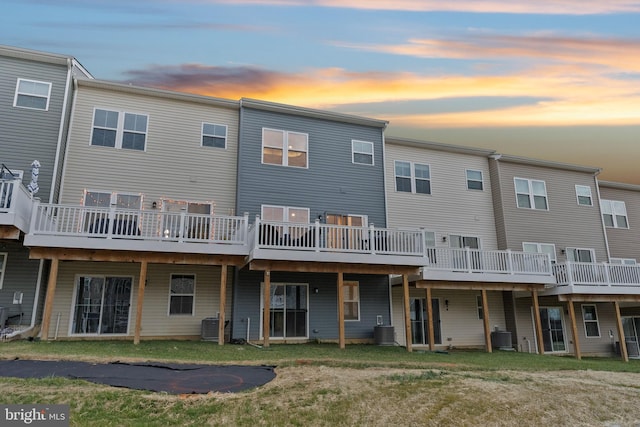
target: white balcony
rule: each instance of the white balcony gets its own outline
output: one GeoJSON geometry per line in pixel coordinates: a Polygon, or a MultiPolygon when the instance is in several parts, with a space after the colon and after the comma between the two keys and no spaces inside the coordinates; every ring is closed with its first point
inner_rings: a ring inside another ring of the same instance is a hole
{"type": "Polygon", "coordinates": [[[21,180],[10,180],[0,179],[0,226],[4,226],[15,227],[18,231],[13,234],[19,237],[19,231],[26,233],[28,231],[30,219],[34,202],[31,195],[26,188],[22,185],[21,180]]]}
{"type": "Polygon", "coordinates": [[[426,248],[426,254],[428,261],[422,270],[422,280],[449,281],[473,281],[514,283],[549,284],[555,283],[550,257],[546,254],[521,252],[506,250],[481,250],[466,248],[461,249],[453,248],[426,248]]]}
{"type": "Polygon", "coordinates": [[[425,264],[425,255],[422,231],[418,229],[405,230],[386,228],[322,224],[318,222],[302,224],[266,221],[256,218],[255,222],[249,229],[249,245],[252,249],[249,260],[265,259],[269,260],[327,262],[421,266],[425,264]]]}
{"type": "Polygon", "coordinates": [[[193,214],[182,212],[164,212],[157,210],[135,210],[118,208],[113,206],[108,208],[36,203],[34,207],[29,234],[25,236],[25,246],[74,248],[186,253],[244,255],[248,254],[247,239],[248,217],[193,214]]]}
{"type": "Polygon", "coordinates": [[[626,265],[602,263],[595,263],[573,262],[568,261],[563,263],[554,265],[553,269],[556,280],[556,285],[545,291],[544,295],[586,294],[627,295],[640,295],[640,265],[626,265]]]}

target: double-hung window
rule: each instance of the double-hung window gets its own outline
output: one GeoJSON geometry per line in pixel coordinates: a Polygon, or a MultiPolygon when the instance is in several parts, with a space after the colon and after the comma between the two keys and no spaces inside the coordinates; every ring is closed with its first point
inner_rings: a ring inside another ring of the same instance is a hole
{"type": "Polygon", "coordinates": [[[483,176],[482,171],[476,170],[471,170],[467,169],[466,172],[467,189],[472,190],[483,190],[483,176]]]}
{"type": "Polygon", "coordinates": [[[263,128],[262,133],[262,163],[303,168],[308,168],[308,134],[297,132],[263,128]]]}
{"type": "Polygon", "coordinates": [[[359,286],[359,282],[355,281],[343,281],[344,309],[344,321],[356,321],[360,320],[360,303],[359,286]]]}
{"type": "Polygon", "coordinates": [[[169,315],[194,315],[195,286],[195,275],[191,274],[172,274],[170,282],[169,307],[169,315]]]}
{"type": "Polygon", "coordinates": [[[520,178],[514,178],[517,203],[517,207],[522,208],[526,208],[540,210],[548,210],[547,194],[545,182],[541,180],[537,180],[520,178]]]}
{"type": "Polygon", "coordinates": [[[91,145],[144,151],[146,147],[146,140],[148,119],[147,115],[101,109],[95,109],[94,113],[93,126],[91,145]]]}
{"type": "Polygon", "coordinates": [[[19,107],[47,111],[49,102],[52,84],[48,82],[43,82],[18,78],[14,99],[14,107],[19,107]]]}
{"type": "Polygon", "coordinates": [[[361,141],[357,140],[352,140],[352,163],[357,164],[374,165],[374,147],[372,142],[361,141]]]}
{"type": "Polygon", "coordinates": [[[582,305],[582,311],[583,319],[585,330],[585,336],[588,338],[599,338],[600,336],[599,324],[598,319],[596,307],[595,305],[582,305]]]}
{"type": "Polygon", "coordinates": [[[226,148],[227,134],[227,126],[218,124],[202,123],[202,146],[220,148],[226,148]]]}
{"type": "Polygon", "coordinates": [[[401,192],[405,192],[427,194],[431,194],[431,185],[430,166],[426,164],[422,164],[404,161],[395,161],[395,171],[396,191],[401,192]]]}
{"type": "Polygon", "coordinates": [[[575,185],[577,201],[578,205],[587,206],[593,206],[591,187],[582,185],[575,185]]]}
{"type": "Polygon", "coordinates": [[[621,201],[607,200],[601,200],[601,208],[604,222],[606,227],[617,228],[629,228],[628,220],[625,202],[621,201]]]}

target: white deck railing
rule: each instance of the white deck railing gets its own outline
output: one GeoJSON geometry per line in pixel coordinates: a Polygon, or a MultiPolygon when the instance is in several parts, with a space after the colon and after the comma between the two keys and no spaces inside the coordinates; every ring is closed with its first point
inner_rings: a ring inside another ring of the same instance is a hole
{"type": "Polygon", "coordinates": [[[300,250],[322,252],[337,252],[393,255],[424,256],[423,237],[421,229],[405,230],[386,228],[322,224],[318,222],[301,224],[266,221],[257,218],[251,229],[251,236],[250,246],[262,249],[300,250]]]}
{"type": "Polygon", "coordinates": [[[529,253],[506,250],[481,250],[466,248],[462,249],[450,248],[425,248],[429,262],[426,267],[427,269],[477,273],[518,274],[527,274],[552,276],[551,261],[549,255],[540,253],[529,253]]]}
{"type": "Polygon", "coordinates": [[[76,237],[100,237],[110,239],[117,238],[122,239],[235,244],[245,244],[247,235],[248,216],[228,216],[193,214],[183,212],[165,212],[154,210],[136,210],[111,207],[107,208],[49,204],[38,204],[33,214],[30,234],[76,237]]]}
{"type": "Polygon", "coordinates": [[[27,231],[28,226],[31,215],[33,203],[34,203],[30,193],[22,184],[20,180],[0,180],[0,224],[7,225],[14,225],[24,231],[27,231]],[[2,214],[8,214],[3,216],[2,214]]]}
{"type": "Polygon", "coordinates": [[[633,287],[640,290],[640,265],[628,265],[601,263],[589,263],[568,261],[561,264],[554,264],[553,269],[558,286],[573,286],[577,285],[581,286],[604,287],[633,287]]]}

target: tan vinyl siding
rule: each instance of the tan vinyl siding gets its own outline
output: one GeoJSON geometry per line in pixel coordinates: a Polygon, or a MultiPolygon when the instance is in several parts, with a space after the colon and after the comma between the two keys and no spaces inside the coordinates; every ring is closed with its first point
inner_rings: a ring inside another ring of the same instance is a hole
{"type": "Polygon", "coordinates": [[[640,191],[606,187],[601,184],[600,189],[601,199],[608,200],[624,201],[626,206],[629,229],[607,227],[606,230],[610,251],[610,256],[617,258],[633,258],[640,263],[640,247],[639,242],[640,218],[640,191]]]}
{"type": "Polygon", "coordinates": [[[607,250],[601,220],[594,175],[591,173],[519,163],[500,161],[499,165],[502,206],[496,208],[501,209],[504,220],[500,234],[505,234],[507,247],[499,248],[523,251],[522,242],[550,243],[555,244],[559,263],[565,260],[562,250],[567,247],[589,248],[594,249],[597,262],[607,261],[607,250]],[[514,177],[544,181],[546,186],[548,210],[517,208],[514,177]],[[594,206],[582,206],[577,204],[575,185],[590,186],[594,206]]]}
{"type": "MultiPolygon", "coordinates": [[[[435,345],[439,348],[451,346],[456,347],[480,347],[484,348],[485,344],[483,320],[478,318],[477,301],[476,296],[481,295],[480,291],[471,291],[449,289],[445,290],[432,290],[432,298],[439,298],[442,340],[442,344],[435,345]],[[449,310],[445,306],[445,300],[449,300],[449,310]]],[[[393,323],[396,340],[400,345],[406,345],[404,326],[404,308],[402,286],[394,286],[392,290],[393,306],[393,323]]],[[[491,291],[487,293],[489,309],[489,318],[491,331],[496,327],[503,331],[507,329],[504,316],[502,292],[491,291]]],[[[410,298],[426,298],[426,290],[411,287],[410,292],[410,298]]]]}
{"type": "Polygon", "coordinates": [[[236,184],[236,165],[238,130],[238,110],[202,103],[157,96],[152,93],[146,96],[80,85],[77,96],[70,134],[70,140],[64,173],[63,193],[61,203],[81,204],[84,189],[113,191],[144,194],[144,208],[150,208],[152,202],[164,198],[197,201],[215,201],[215,213],[222,214],[234,213],[236,184]],[[90,146],[94,108],[148,115],[148,127],[145,151],[90,146]],[[227,125],[227,149],[201,147],[202,122],[227,125]]]}
{"type": "Polygon", "coordinates": [[[479,237],[482,249],[491,250],[497,248],[492,196],[487,157],[482,156],[395,144],[388,142],[386,146],[386,182],[388,221],[390,227],[420,227],[436,232],[436,242],[442,244],[442,236],[450,233],[479,237]],[[429,165],[431,178],[431,195],[396,191],[395,160],[429,165]],[[466,169],[482,171],[483,179],[483,191],[467,189],[466,169]]]}
{"type": "MultiPolygon", "coordinates": [[[[191,338],[200,336],[202,319],[209,317],[216,317],[219,312],[220,292],[220,266],[165,265],[149,264],[144,299],[141,337],[184,337],[191,338]],[[194,274],[196,277],[194,315],[168,316],[170,274],[194,274]]],[[[133,337],[135,330],[140,265],[136,263],[102,263],[80,262],[61,262],[56,290],[49,333],[49,337],[54,338],[57,329],[59,338],[69,337],[74,302],[73,298],[77,277],[85,275],[133,277],[131,303],[129,321],[128,336],[133,337]]],[[[225,319],[230,320],[231,294],[230,272],[228,272],[226,311],[225,319]]],[[[103,334],[102,339],[120,335],[103,334]]],[[[76,334],[72,337],[81,337],[85,336],[76,334]]]]}

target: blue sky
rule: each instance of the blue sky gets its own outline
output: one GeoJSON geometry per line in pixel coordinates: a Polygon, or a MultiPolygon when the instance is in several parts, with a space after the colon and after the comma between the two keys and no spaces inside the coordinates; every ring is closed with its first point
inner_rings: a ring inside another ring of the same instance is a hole
{"type": "Polygon", "coordinates": [[[604,2],[573,0],[503,1],[455,0],[447,2],[427,0],[244,0],[164,0],[156,1],[4,0],[0,17],[0,44],[73,55],[97,78],[234,99],[249,97],[390,120],[388,135],[495,149],[499,152],[604,168],[599,178],[640,184],[637,167],[640,151],[640,2],[611,0],[604,2]]]}

